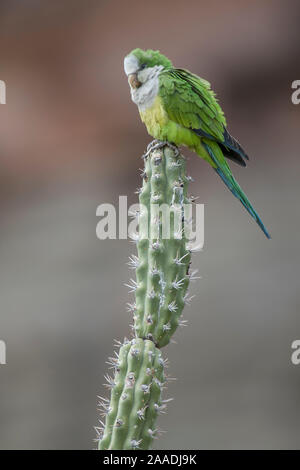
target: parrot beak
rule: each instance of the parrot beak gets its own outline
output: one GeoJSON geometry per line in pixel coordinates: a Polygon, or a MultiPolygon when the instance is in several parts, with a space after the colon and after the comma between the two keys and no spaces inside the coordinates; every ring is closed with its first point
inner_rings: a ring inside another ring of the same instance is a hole
{"type": "Polygon", "coordinates": [[[130,85],[133,89],[135,89],[139,88],[142,84],[138,79],[137,77],[137,73],[132,73],[128,75],[128,81],[130,85]]]}

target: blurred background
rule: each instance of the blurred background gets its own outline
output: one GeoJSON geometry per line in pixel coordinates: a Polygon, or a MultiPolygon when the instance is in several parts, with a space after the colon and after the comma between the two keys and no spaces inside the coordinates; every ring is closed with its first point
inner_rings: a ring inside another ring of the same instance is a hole
{"type": "Polygon", "coordinates": [[[273,236],[269,242],[206,163],[187,152],[189,173],[196,179],[189,189],[205,206],[205,244],[203,252],[194,256],[193,265],[204,279],[194,284],[191,293],[197,295],[184,314],[190,324],[176,334],[176,342],[164,350],[170,361],[169,373],[178,380],[170,385],[166,396],[174,397],[167,414],[160,417],[159,426],[167,432],[155,444],[155,449],[242,449],[254,448],[279,449],[300,448],[300,368],[291,363],[291,342],[300,338],[299,249],[299,169],[299,127],[300,107],[291,103],[291,83],[299,77],[299,1],[160,1],[43,0],[2,0],[0,6],[0,77],[7,84],[7,105],[0,105],[0,196],[1,218],[0,247],[0,338],[7,343],[7,366],[0,366],[0,448],[7,449],[91,449],[95,435],[97,394],[104,395],[103,376],[109,367],[104,363],[113,350],[113,340],[129,334],[130,315],[126,312],[128,271],[126,261],[135,248],[128,240],[97,240],[96,235],[96,207],[103,202],[117,204],[119,195],[128,195],[129,204],[138,201],[134,192],[140,181],[141,156],[150,139],[132,102],[123,68],[123,57],[134,47],[159,49],[173,60],[174,65],[189,69],[210,81],[226,113],[229,131],[238,138],[251,158],[247,170],[231,164],[237,178],[273,236]]]}

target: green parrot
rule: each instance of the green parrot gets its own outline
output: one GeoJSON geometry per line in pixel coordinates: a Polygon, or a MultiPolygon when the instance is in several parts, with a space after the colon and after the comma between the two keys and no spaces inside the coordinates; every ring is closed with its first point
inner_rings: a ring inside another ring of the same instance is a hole
{"type": "Polygon", "coordinates": [[[194,151],[211,165],[231,191],[240,201],[261,228],[267,238],[271,238],[257,213],[233,176],[231,169],[227,163],[226,158],[242,166],[246,166],[247,155],[236,139],[232,137],[226,128],[226,118],[211,89],[209,82],[186,70],[174,68],[171,61],[158,51],[144,50],[137,48],[124,58],[124,68],[130,87],[132,100],[138,107],[141,119],[145,123],[148,133],[158,141],[148,147],[148,153],[155,148],[165,145],[184,145],[194,151]]]}

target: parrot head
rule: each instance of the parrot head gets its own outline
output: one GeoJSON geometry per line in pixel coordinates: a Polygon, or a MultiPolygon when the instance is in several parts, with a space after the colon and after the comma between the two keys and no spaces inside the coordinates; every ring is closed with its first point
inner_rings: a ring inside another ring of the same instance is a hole
{"type": "Polygon", "coordinates": [[[165,56],[158,51],[150,50],[144,50],[137,48],[132,51],[125,57],[124,62],[124,69],[129,81],[130,86],[134,89],[139,88],[142,84],[146,82],[149,76],[149,69],[153,70],[152,69],[156,67],[167,68],[172,67],[172,62],[165,56]]]}

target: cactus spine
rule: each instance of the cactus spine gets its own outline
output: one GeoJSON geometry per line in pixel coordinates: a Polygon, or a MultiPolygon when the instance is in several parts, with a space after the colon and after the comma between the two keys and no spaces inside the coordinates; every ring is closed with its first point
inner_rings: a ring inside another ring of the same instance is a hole
{"type": "Polygon", "coordinates": [[[145,167],[143,173],[143,183],[139,196],[140,208],[139,215],[139,234],[137,242],[138,256],[133,255],[129,264],[136,269],[136,280],[132,280],[130,286],[135,295],[135,304],[129,304],[133,313],[134,323],[133,328],[135,337],[131,341],[125,340],[117,356],[111,362],[115,372],[114,378],[107,377],[108,385],[111,390],[111,401],[101,399],[101,403],[106,419],[102,429],[96,428],[98,435],[99,449],[149,449],[156,434],[155,424],[158,413],[167,406],[160,396],[165,381],[164,364],[160,349],[168,343],[179,325],[189,283],[189,269],[191,254],[187,247],[184,205],[188,203],[187,188],[189,179],[186,175],[185,160],[175,149],[167,144],[149,152],[149,156],[145,158],[145,167]]]}

